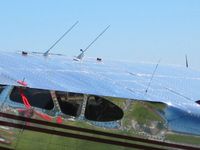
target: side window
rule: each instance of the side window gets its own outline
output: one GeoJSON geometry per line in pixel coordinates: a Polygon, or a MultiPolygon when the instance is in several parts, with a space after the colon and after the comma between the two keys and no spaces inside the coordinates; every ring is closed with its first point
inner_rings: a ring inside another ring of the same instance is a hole
{"type": "MultiPolygon", "coordinates": [[[[25,89],[21,89],[23,90],[23,94],[25,95],[29,102],[31,106],[40,108],[49,110],[53,109],[54,105],[53,100],[52,98],[49,90],[45,90],[29,88],[23,88],[25,89]]],[[[17,102],[19,103],[23,103],[19,90],[18,86],[17,88],[16,86],[11,93],[10,97],[11,101],[17,102]]]]}
{"type": "Polygon", "coordinates": [[[94,121],[100,121],[104,122],[109,121],[114,121],[122,119],[123,115],[123,113],[122,109],[118,107],[118,106],[106,99],[101,97],[95,96],[89,96],[86,107],[85,115],[86,119],[94,121]]]}
{"type": "Polygon", "coordinates": [[[64,113],[64,114],[76,117],[80,115],[81,111],[81,107],[83,102],[83,94],[74,93],[66,92],[56,92],[56,94],[60,108],[61,108],[62,113],[64,113]]]}

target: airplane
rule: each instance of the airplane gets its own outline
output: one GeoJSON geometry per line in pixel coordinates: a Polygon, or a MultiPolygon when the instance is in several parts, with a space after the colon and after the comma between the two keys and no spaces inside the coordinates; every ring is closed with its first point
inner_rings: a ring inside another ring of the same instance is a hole
{"type": "MultiPolygon", "coordinates": [[[[90,112],[87,113],[91,105],[91,112],[96,105],[106,108],[105,112],[98,110],[101,115],[112,108],[119,115],[112,118],[115,120],[123,118],[123,111],[115,105],[108,101],[105,97],[115,97],[133,100],[139,100],[157,102],[161,102],[175,107],[197,116],[200,116],[200,95],[198,90],[200,86],[200,72],[194,69],[188,68],[188,60],[186,54],[186,67],[165,65],[161,65],[160,61],[156,64],[135,63],[109,60],[103,60],[100,58],[83,58],[85,53],[105,32],[111,25],[107,26],[83,51],[81,48],[81,53],[73,58],[71,58],[61,54],[54,54],[49,52],[80,22],[76,21],[45,53],[33,52],[29,52],[23,51],[15,53],[1,52],[0,57],[1,62],[0,67],[0,81],[2,94],[0,96],[0,107],[3,108],[4,104],[8,103],[15,107],[19,106],[29,108],[34,107],[55,116],[59,114],[76,117],[80,115],[83,116],[84,113],[91,114],[90,112]],[[67,108],[69,112],[61,113],[67,108]]],[[[51,120],[50,117],[37,113],[39,115],[47,120],[51,120]]],[[[87,116],[85,117],[95,121],[95,117],[91,118],[87,116]]],[[[100,117],[99,120],[106,121],[100,117]]]]}
{"type": "Polygon", "coordinates": [[[58,54],[50,53],[50,50],[79,22],[77,22],[44,53],[23,51],[19,52],[0,52],[0,110],[3,112],[17,113],[28,118],[35,116],[47,121],[51,121],[55,118],[57,123],[62,124],[63,120],[80,120],[98,122],[109,122],[121,120],[124,115],[123,110],[109,99],[112,98],[118,98],[131,101],[139,101],[160,102],[179,109],[196,116],[200,117],[200,71],[188,67],[188,59],[187,62],[187,67],[160,64],[160,60],[157,64],[151,63],[136,63],[124,61],[106,60],[99,58],[84,57],[85,52],[110,26],[106,27],[97,38],[93,41],[76,57],[69,57],[62,54],[58,54]]]}
{"type": "Polygon", "coordinates": [[[52,109],[61,112],[62,106],[71,107],[77,111],[68,113],[73,116],[76,116],[78,112],[82,113],[86,110],[81,110],[81,107],[85,108],[88,101],[104,102],[109,106],[115,108],[120,114],[120,119],[123,115],[123,113],[118,107],[106,100],[106,97],[115,97],[133,100],[139,100],[157,102],[161,102],[181,109],[195,115],[199,116],[200,112],[200,95],[198,91],[200,85],[199,80],[200,72],[194,69],[188,68],[188,60],[186,54],[186,67],[163,65],[160,64],[160,59],[157,64],[133,63],[129,62],[106,60],[102,61],[102,58],[84,58],[85,53],[105,32],[111,25],[107,26],[83,51],[81,48],[81,53],[73,58],[70,58],[64,55],[51,53],[49,52],[80,22],[76,21],[45,53],[37,52],[29,52],[23,51],[15,53],[1,52],[0,58],[1,62],[0,67],[0,82],[2,91],[1,102],[1,109],[8,100],[10,103],[19,105],[20,102],[22,107],[30,108],[35,105],[38,108],[47,108],[50,114],[54,112],[52,109]],[[67,106],[67,104],[62,104],[64,100],[74,101],[75,98],[76,104],[69,102],[71,106],[67,106]],[[35,100],[40,98],[40,97],[46,96],[46,100],[35,100]],[[29,95],[27,99],[26,95],[29,95]]]}

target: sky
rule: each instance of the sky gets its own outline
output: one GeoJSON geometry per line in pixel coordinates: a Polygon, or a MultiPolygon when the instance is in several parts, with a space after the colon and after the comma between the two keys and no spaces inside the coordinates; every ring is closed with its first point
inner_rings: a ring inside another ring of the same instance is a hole
{"type": "Polygon", "coordinates": [[[84,49],[106,26],[110,25],[110,28],[90,47],[86,53],[87,57],[99,57],[109,59],[133,61],[156,62],[161,58],[161,63],[168,64],[185,65],[185,54],[188,54],[189,65],[194,68],[200,69],[200,0],[122,0],[57,0],[7,0],[0,2],[0,51],[35,51],[44,52],[67,30],[77,21],[79,21],[78,25],[51,50],[55,53],[61,53],[70,56],[74,56],[78,54],[80,49],[84,49]]]}

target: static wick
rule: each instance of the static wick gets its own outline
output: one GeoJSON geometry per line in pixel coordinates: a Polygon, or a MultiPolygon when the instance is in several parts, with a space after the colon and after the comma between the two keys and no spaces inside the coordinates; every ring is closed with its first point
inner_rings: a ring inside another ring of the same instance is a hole
{"type": "Polygon", "coordinates": [[[161,60],[162,59],[159,59],[158,63],[157,63],[155,68],[153,72],[150,80],[146,90],[144,91],[147,93],[153,79],[156,71],[161,60]]]}
{"type": "Polygon", "coordinates": [[[189,67],[187,55],[185,55],[186,67],[187,69],[189,67]]]}

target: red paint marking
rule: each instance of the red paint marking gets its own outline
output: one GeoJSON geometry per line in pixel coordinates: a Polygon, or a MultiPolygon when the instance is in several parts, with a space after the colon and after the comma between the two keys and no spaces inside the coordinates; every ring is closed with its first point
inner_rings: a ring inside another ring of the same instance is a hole
{"type": "Polygon", "coordinates": [[[61,116],[58,116],[56,120],[57,123],[62,124],[63,121],[61,116]]]}
{"type": "Polygon", "coordinates": [[[23,86],[27,86],[27,83],[25,81],[19,80],[18,79],[17,83],[23,86]]]}
{"type": "Polygon", "coordinates": [[[23,102],[25,106],[27,109],[31,108],[31,106],[28,100],[24,94],[22,90],[23,89],[19,89],[20,94],[23,102]]]}
{"type": "MultiPolygon", "coordinates": [[[[48,116],[48,115],[39,112],[40,112],[34,111],[35,114],[47,121],[52,121],[52,117],[48,116]]],[[[26,117],[28,117],[29,114],[28,113],[31,113],[30,111],[31,111],[31,109],[18,109],[18,111],[19,113],[25,113],[26,117]]],[[[32,110],[34,110],[32,109],[32,110]]]]}
{"type": "Polygon", "coordinates": [[[51,117],[48,115],[35,111],[35,115],[36,114],[42,118],[48,121],[52,121],[52,117],[51,117]]]}

